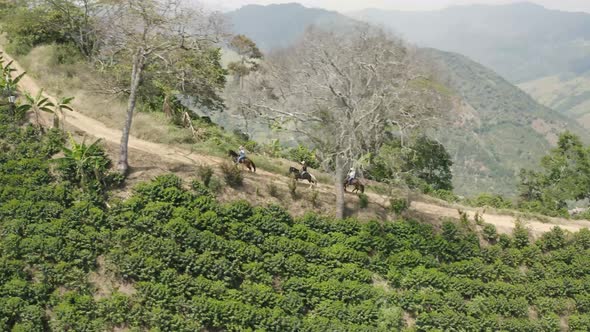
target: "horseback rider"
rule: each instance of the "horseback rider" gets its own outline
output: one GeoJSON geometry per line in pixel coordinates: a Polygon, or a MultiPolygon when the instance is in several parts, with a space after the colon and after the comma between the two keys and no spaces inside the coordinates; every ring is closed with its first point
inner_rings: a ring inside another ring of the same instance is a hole
{"type": "Polygon", "coordinates": [[[352,181],[354,180],[356,176],[356,172],[354,168],[355,167],[351,167],[347,175],[347,181],[348,185],[352,185],[352,181]]]}
{"type": "Polygon", "coordinates": [[[308,173],[307,168],[306,162],[304,161],[303,160],[300,164],[302,165],[302,169],[301,174],[302,176],[307,173],[308,173]]]}
{"type": "Polygon", "coordinates": [[[242,160],[246,158],[246,152],[244,147],[242,146],[240,146],[238,150],[238,154],[237,163],[238,164],[242,162],[242,160]]]}

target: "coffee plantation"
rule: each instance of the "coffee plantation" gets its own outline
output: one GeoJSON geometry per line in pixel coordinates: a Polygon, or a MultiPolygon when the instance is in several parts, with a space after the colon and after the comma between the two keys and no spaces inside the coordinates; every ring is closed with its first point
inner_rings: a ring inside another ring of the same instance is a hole
{"type": "MultiPolygon", "coordinates": [[[[88,186],[60,172],[71,171],[53,158],[66,144],[61,131],[41,132],[37,127],[16,125],[0,114],[0,331],[110,331],[121,327],[133,331],[334,331],[561,331],[565,323],[573,331],[590,331],[590,230],[569,235],[557,227],[536,241],[530,241],[526,228],[518,226],[513,237],[487,234],[484,241],[469,222],[445,222],[440,229],[418,220],[401,220],[385,223],[342,220],[311,214],[295,219],[279,206],[254,207],[242,200],[223,205],[198,180],[189,185],[171,173],[135,187],[131,198],[122,201],[109,197],[104,181],[87,180],[88,186]],[[88,277],[99,269],[98,261],[103,259],[112,279],[132,286],[132,291],[116,291],[98,296],[98,285],[88,277]]],[[[97,158],[106,158],[99,145],[94,147],[97,158]]]]}

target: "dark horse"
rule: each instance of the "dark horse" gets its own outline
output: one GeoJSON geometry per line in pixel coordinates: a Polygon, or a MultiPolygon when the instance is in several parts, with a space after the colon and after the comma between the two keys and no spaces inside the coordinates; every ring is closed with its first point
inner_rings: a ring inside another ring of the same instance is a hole
{"type": "Polygon", "coordinates": [[[345,193],[348,185],[353,185],[354,187],[353,191],[351,192],[354,193],[359,191],[362,193],[364,193],[364,188],[365,190],[364,184],[361,183],[361,181],[355,178],[355,180],[354,178],[350,184],[348,180],[344,182],[344,189],[345,193]]]}
{"type": "Polygon", "coordinates": [[[301,173],[300,170],[294,167],[290,167],[289,170],[289,174],[294,174],[296,180],[307,180],[310,184],[310,188],[311,186],[312,185],[317,185],[317,181],[315,177],[311,174],[309,172],[301,173]]]}
{"type": "MultiPolygon", "coordinates": [[[[243,158],[240,162],[242,165],[247,167],[249,171],[254,172],[256,172],[256,167],[253,161],[249,159],[246,157],[247,158],[243,158]]],[[[235,152],[233,150],[229,150],[228,154],[232,159],[234,163],[237,162],[239,155],[235,152]]]]}

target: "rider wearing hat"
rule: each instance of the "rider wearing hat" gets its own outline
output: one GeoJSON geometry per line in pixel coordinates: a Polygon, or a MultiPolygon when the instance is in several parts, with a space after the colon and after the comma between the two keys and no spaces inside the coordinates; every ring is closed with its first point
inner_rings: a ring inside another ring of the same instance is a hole
{"type": "Polygon", "coordinates": [[[354,168],[355,167],[351,167],[347,175],[347,181],[349,185],[352,185],[352,181],[354,180],[356,176],[356,172],[354,168]]]}
{"type": "Polygon", "coordinates": [[[307,166],[305,161],[303,161],[300,163],[302,166],[302,171],[301,173],[302,175],[308,172],[307,170],[307,166]]]}
{"type": "Polygon", "coordinates": [[[241,163],[242,160],[246,158],[246,152],[244,147],[242,146],[239,147],[237,162],[238,164],[241,163]]]}

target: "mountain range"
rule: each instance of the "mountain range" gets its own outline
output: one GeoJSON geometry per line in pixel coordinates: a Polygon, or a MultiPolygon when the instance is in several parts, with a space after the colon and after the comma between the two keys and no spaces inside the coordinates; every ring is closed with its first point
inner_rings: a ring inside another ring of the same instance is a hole
{"type": "MultiPolygon", "coordinates": [[[[567,128],[585,137],[585,130],[574,121],[538,103],[527,94],[494,71],[463,55],[430,47],[424,47],[419,50],[439,71],[439,82],[449,89],[453,107],[446,112],[452,112],[457,121],[450,127],[436,129],[431,133],[445,145],[453,157],[454,185],[458,193],[468,195],[484,191],[510,195],[515,193],[518,173],[522,167],[533,167],[555,142],[559,133],[567,128]]],[[[249,36],[266,52],[290,45],[302,35],[306,27],[313,24],[333,28],[354,24],[356,20],[335,12],[304,7],[298,4],[264,6],[249,5],[227,14],[235,32],[249,36]]]]}
{"type": "Polygon", "coordinates": [[[529,3],[518,3],[506,5],[484,5],[456,6],[441,10],[415,12],[369,9],[349,14],[349,16],[389,28],[419,46],[436,48],[442,50],[460,53],[492,69],[512,83],[517,84],[539,102],[577,120],[583,126],[590,129],[590,14],[550,10],[538,5],[529,3]]]}

